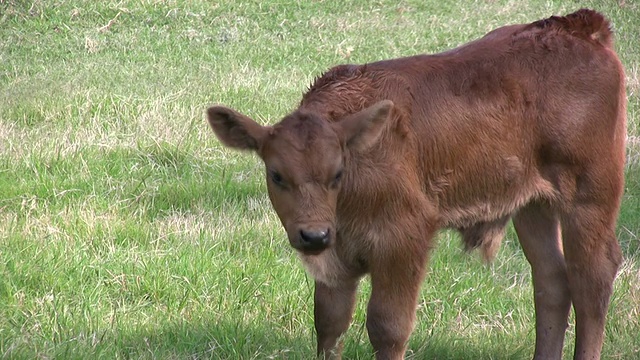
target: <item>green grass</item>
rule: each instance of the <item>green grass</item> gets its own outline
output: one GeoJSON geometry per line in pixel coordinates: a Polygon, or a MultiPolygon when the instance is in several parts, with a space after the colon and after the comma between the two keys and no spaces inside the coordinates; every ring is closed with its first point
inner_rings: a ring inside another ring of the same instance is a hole
{"type": "MultiPolygon", "coordinates": [[[[243,1],[88,1],[0,0],[0,357],[21,359],[128,358],[307,359],[315,353],[312,313],[313,282],[302,270],[268,201],[258,158],[230,151],[219,145],[204,119],[204,110],[210,103],[221,103],[238,109],[264,123],[272,123],[294,108],[311,80],[333,64],[356,63],[448,49],[478,37],[501,24],[525,22],[586,7],[598,8],[610,17],[616,31],[616,47],[627,70],[629,105],[629,141],[626,191],[617,232],[626,258],[617,280],[608,322],[603,357],[609,359],[640,359],[640,47],[640,5],[633,0],[606,1],[534,0],[525,5],[515,0],[468,1],[461,5],[453,1],[243,1]]],[[[532,291],[528,266],[511,230],[494,264],[487,266],[462,252],[456,234],[443,232],[430,264],[418,311],[418,322],[410,342],[408,356],[418,359],[530,359],[534,343],[532,291]]],[[[353,324],[346,337],[345,358],[372,358],[364,324],[365,299],[371,288],[365,279],[353,324]]],[[[566,356],[571,356],[574,327],[568,329],[566,356]]]]}

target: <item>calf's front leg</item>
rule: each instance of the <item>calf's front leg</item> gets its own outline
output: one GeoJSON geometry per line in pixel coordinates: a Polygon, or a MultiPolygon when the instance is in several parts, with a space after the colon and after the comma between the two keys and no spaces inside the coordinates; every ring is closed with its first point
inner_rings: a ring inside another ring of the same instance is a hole
{"type": "Polygon", "coordinates": [[[425,260],[422,256],[418,256],[410,261],[392,259],[377,270],[371,272],[372,292],[367,311],[367,328],[370,340],[377,360],[394,360],[403,359],[409,337],[413,329],[419,291],[424,274],[425,260]]]}
{"type": "Polygon", "coordinates": [[[346,331],[350,324],[355,304],[355,298],[358,282],[357,280],[350,280],[343,283],[330,287],[316,280],[315,287],[314,302],[315,306],[314,313],[315,326],[317,334],[317,353],[319,358],[328,359],[341,359],[342,343],[338,344],[338,340],[342,334],[346,331]]]}

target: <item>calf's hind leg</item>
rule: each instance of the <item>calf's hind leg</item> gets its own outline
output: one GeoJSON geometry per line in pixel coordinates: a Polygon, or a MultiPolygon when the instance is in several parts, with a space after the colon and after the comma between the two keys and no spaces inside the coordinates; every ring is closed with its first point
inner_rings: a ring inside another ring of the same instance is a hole
{"type": "Polygon", "coordinates": [[[559,221],[556,215],[544,205],[533,203],[528,205],[517,213],[513,220],[514,226],[525,255],[532,268],[532,273],[534,292],[534,300],[536,315],[536,341],[534,359],[540,360],[561,359],[567,321],[571,303],[564,257],[562,250],[559,221]]]}
{"type": "Polygon", "coordinates": [[[570,210],[562,216],[562,231],[569,285],[576,318],[576,342],[574,359],[599,359],[603,341],[606,314],[608,309],[614,279],[622,259],[621,252],[615,234],[615,221],[617,214],[616,196],[612,194],[609,203],[587,200],[581,201],[570,210]]]}

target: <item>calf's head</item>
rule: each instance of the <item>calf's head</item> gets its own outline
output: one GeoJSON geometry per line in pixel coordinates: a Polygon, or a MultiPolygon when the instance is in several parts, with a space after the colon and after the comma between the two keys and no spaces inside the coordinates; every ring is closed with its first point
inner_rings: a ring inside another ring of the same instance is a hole
{"type": "Polygon", "coordinates": [[[246,116],[226,107],[216,105],[207,110],[208,121],[216,135],[223,144],[232,148],[257,152],[265,164],[268,192],[273,206],[287,233],[290,244],[297,250],[309,255],[317,254],[334,244],[336,233],[336,207],[346,168],[345,160],[347,152],[363,152],[377,141],[393,105],[391,101],[385,100],[332,123],[313,112],[298,109],[274,126],[263,126],[246,116]]]}

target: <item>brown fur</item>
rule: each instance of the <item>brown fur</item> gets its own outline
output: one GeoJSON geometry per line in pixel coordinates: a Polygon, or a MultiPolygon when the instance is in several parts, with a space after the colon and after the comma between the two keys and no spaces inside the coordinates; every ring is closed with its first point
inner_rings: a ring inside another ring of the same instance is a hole
{"type": "Polygon", "coordinates": [[[339,65],[318,78],[302,98],[299,108],[275,125],[263,127],[236,111],[220,106],[209,108],[208,119],[220,140],[228,146],[256,151],[266,164],[269,195],[293,246],[316,281],[315,314],[319,355],[339,357],[339,338],[349,325],[359,279],[369,272],[373,285],[367,313],[367,329],[378,359],[402,359],[413,325],[418,295],[434,233],[441,228],[458,228],[467,249],[480,248],[488,261],[495,255],[508,222],[511,218],[533,272],[536,312],[536,359],[560,359],[569,308],[573,304],[576,314],[575,359],[599,359],[608,304],[621,255],[614,230],[622,193],[626,129],[623,69],[612,47],[612,36],[607,19],[592,10],[582,10],[564,17],[554,17],[529,24],[502,27],[473,42],[441,54],[415,56],[360,65],[339,65]]]}

